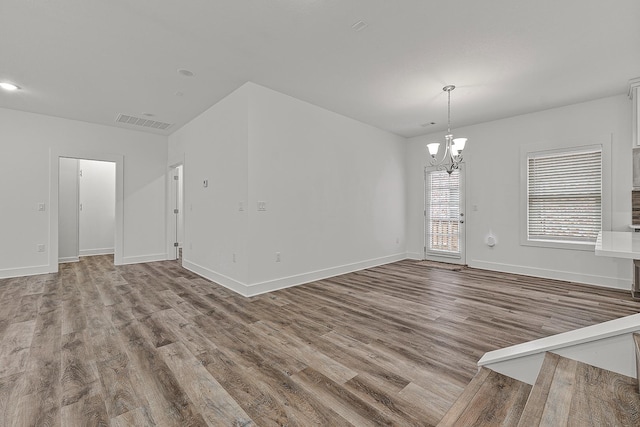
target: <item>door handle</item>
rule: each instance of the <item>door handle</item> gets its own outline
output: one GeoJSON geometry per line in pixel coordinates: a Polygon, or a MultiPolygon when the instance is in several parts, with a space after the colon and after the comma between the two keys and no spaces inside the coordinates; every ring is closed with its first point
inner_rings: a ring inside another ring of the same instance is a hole
{"type": "Polygon", "coordinates": [[[462,224],[464,223],[464,220],[462,220],[458,221],[462,224]]]}

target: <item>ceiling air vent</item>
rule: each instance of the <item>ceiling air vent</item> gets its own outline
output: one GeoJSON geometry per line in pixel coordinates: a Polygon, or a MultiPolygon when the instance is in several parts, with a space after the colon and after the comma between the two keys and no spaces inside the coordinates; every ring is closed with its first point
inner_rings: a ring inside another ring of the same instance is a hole
{"type": "Polygon", "coordinates": [[[115,121],[118,123],[123,123],[131,125],[161,130],[165,130],[172,126],[172,124],[167,123],[144,118],[137,117],[123,114],[119,114],[115,121]]]}

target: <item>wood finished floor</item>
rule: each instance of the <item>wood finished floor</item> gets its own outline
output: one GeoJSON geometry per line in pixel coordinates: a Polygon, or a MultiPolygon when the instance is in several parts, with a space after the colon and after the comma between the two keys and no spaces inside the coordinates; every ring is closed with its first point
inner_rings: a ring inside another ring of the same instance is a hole
{"type": "Polygon", "coordinates": [[[247,299],[182,269],[176,261],[114,267],[110,257],[98,256],[62,266],[59,274],[0,280],[0,426],[154,426],[249,426],[436,425],[477,371],[476,361],[487,351],[640,312],[640,303],[632,301],[628,292],[477,270],[450,271],[418,265],[415,261],[403,261],[247,299]]]}

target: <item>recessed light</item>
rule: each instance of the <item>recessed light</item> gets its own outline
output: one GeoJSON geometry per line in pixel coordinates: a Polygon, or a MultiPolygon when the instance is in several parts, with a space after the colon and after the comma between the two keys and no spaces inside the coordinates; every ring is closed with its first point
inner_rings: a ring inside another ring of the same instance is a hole
{"type": "Polygon", "coordinates": [[[21,88],[16,85],[8,82],[1,82],[0,85],[1,88],[8,91],[15,91],[21,88]]]}
{"type": "Polygon", "coordinates": [[[176,91],[178,92],[175,92],[175,96],[181,97],[185,94],[184,93],[180,91],[176,91]]]}
{"type": "Polygon", "coordinates": [[[430,122],[429,122],[421,124],[421,127],[426,127],[431,126],[436,124],[436,122],[432,122],[434,121],[430,122]]]}
{"type": "Polygon", "coordinates": [[[142,113],[144,116],[151,117],[155,116],[155,114],[147,112],[144,112],[142,113]]]}
{"type": "Polygon", "coordinates": [[[191,71],[186,69],[178,69],[178,73],[183,76],[188,77],[193,77],[194,75],[195,74],[191,71]]]}

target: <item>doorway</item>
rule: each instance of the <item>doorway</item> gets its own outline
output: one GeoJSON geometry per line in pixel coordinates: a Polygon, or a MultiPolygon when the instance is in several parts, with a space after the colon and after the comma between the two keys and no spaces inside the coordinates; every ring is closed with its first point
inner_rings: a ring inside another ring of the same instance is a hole
{"type": "Polygon", "coordinates": [[[70,148],[62,150],[51,148],[50,153],[50,184],[49,201],[50,205],[49,226],[49,252],[48,273],[58,273],[59,257],[59,182],[60,158],[68,158],[106,161],[115,163],[115,225],[114,248],[114,265],[121,265],[125,263],[123,255],[124,227],[124,156],[117,154],[108,154],[86,149],[70,148]]]}
{"type": "Polygon", "coordinates": [[[63,157],[59,157],[58,196],[58,262],[69,262],[78,261],[81,256],[113,254],[115,250],[116,218],[116,163],[109,161],[102,161],[63,157]]]}
{"type": "Polygon", "coordinates": [[[430,167],[425,168],[425,234],[424,259],[464,265],[466,263],[465,254],[464,171],[463,165],[451,173],[444,170],[438,170],[430,167]]]}

